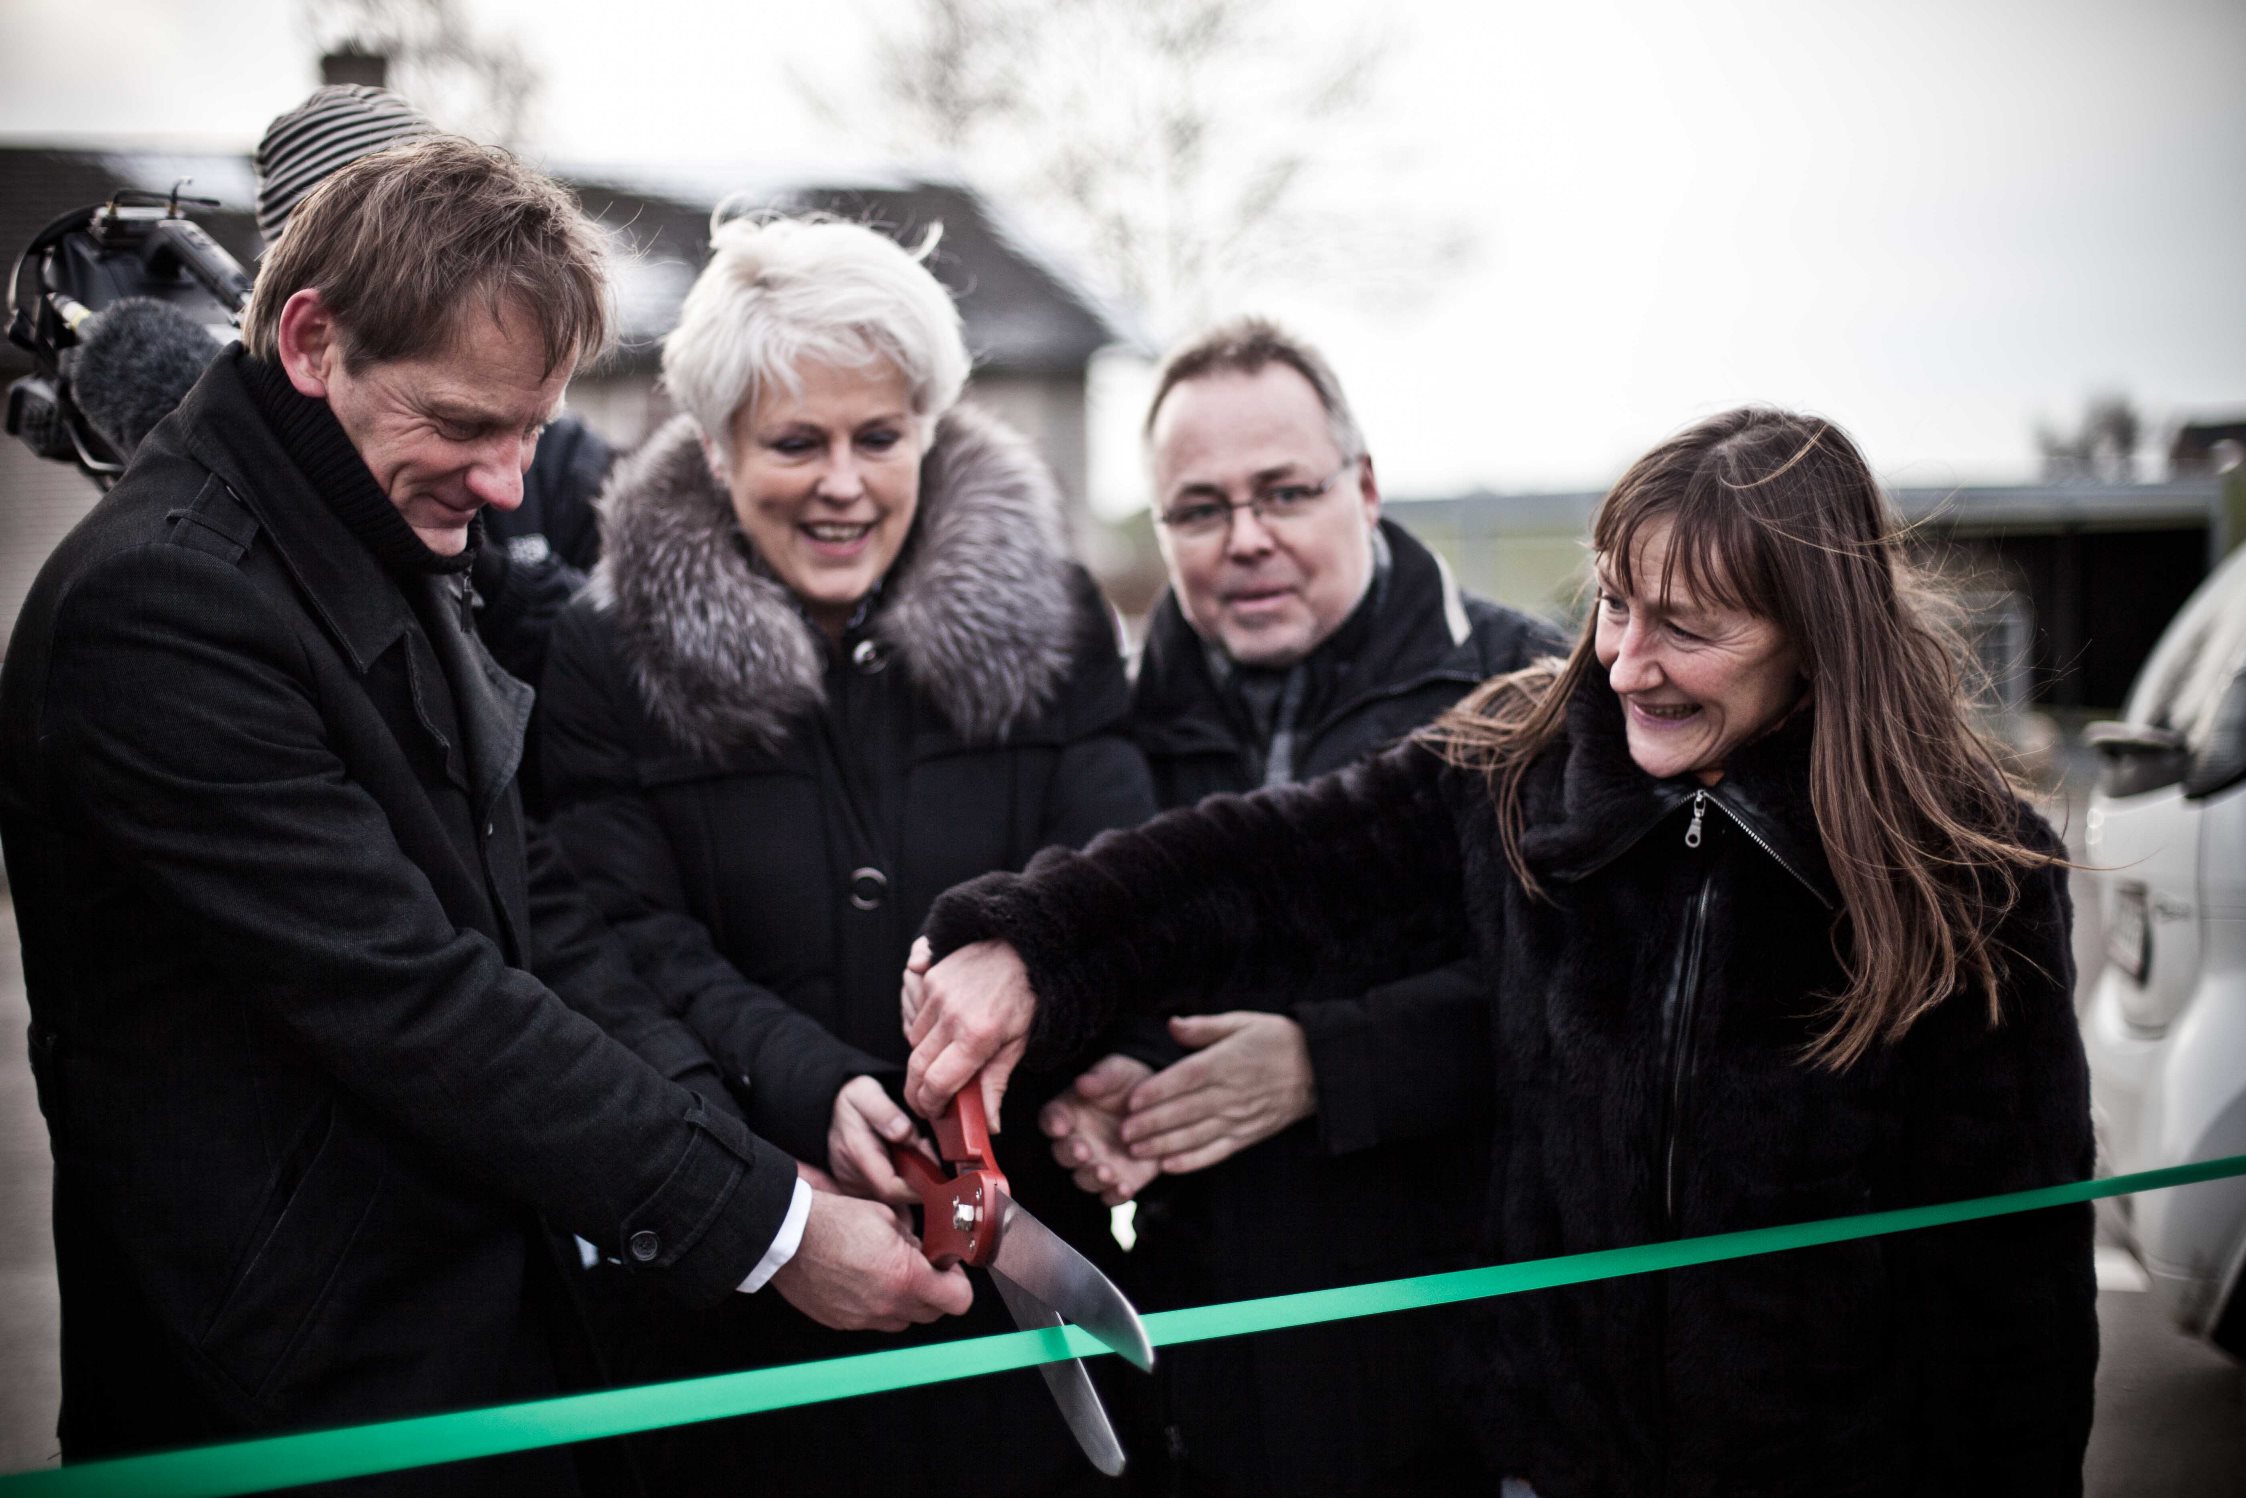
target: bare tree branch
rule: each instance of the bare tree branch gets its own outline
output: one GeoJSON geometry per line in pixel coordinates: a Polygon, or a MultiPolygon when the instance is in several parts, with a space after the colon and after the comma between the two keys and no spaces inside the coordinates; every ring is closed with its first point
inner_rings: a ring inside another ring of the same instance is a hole
{"type": "MultiPolygon", "coordinates": [[[[1459,262],[1469,241],[1461,222],[1427,208],[1366,160],[1362,129],[1389,49],[1371,34],[1312,41],[1284,0],[904,0],[905,24],[878,27],[872,98],[849,115],[874,122],[872,143],[909,154],[943,154],[992,195],[1021,207],[1113,294],[1136,303],[1155,332],[1166,337],[1276,281],[1334,280],[1369,296],[1400,295],[1459,262]]],[[[807,97],[837,116],[823,91],[803,88],[807,97]]]]}
{"type": "Polygon", "coordinates": [[[356,53],[388,58],[391,86],[443,126],[476,138],[514,146],[528,135],[543,79],[516,39],[478,36],[454,0],[300,0],[302,24],[319,53],[356,53]]]}
{"type": "Polygon", "coordinates": [[[2123,483],[2136,480],[2136,453],[2143,435],[2143,422],[2133,403],[2124,393],[2111,392],[2093,396],[2086,404],[2080,424],[2070,433],[2039,422],[2033,431],[2046,478],[2095,480],[2123,483]]]}

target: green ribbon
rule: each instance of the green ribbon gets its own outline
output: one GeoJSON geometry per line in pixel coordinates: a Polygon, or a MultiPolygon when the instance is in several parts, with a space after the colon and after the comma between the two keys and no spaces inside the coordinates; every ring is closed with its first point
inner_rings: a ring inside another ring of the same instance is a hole
{"type": "MultiPolygon", "coordinates": [[[[1075,1326],[989,1336],[660,1384],[88,1463],[0,1477],[0,1498],[218,1498],[483,1457],[932,1384],[1106,1352],[1104,1346],[1075,1326]]],[[[1145,1318],[1149,1339],[1159,1347],[1637,1275],[1957,1223],[2244,1175],[2246,1154],[2204,1162],[1942,1204],[1735,1232],[1153,1314],[1145,1318]]]]}

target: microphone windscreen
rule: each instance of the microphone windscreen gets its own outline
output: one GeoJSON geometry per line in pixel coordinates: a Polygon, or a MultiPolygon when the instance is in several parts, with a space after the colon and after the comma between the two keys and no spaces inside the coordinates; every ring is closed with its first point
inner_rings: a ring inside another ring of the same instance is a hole
{"type": "Polygon", "coordinates": [[[110,304],[83,325],[72,373],[72,392],[81,411],[98,432],[128,460],[147,433],[180,403],[221,348],[208,330],[173,305],[152,298],[127,297],[110,304]]]}

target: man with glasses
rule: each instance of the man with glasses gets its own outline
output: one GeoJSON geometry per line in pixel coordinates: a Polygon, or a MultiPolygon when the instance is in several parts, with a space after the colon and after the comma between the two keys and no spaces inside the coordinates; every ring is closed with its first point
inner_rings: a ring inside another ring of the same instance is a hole
{"type": "MultiPolygon", "coordinates": [[[[1159,536],[1172,586],[1153,613],[1134,692],[1134,726],[1165,807],[1288,783],[1348,765],[1416,730],[1478,683],[1558,647],[1525,617],[1460,592],[1441,560],[1381,512],[1373,461],[1337,379],[1319,352],[1266,321],[1225,323],[1174,351],[1161,368],[1145,426],[1159,536]]],[[[1045,1114],[1058,1157],[1109,1203],[1139,1200],[1132,1288],[1150,1308],[1279,1294],[1465,1265],[1489,1101],[1481,1070],[1484,1001],[1468,972],[1448,969],[1369,992],[1340,973],[1315,992],[1272,992],[1255,1009],[1183,1018],[1126,1036],[1045,1114]]],[[[1441,1389],[1440,1327],[1414,1314],[1197,1345],[1168,1352],[1167,1448],[1178,1460],[1173,1485],[1195,1493],[1377,1493],[1424,1490],[1480,1475],[1441,1389]]]]}

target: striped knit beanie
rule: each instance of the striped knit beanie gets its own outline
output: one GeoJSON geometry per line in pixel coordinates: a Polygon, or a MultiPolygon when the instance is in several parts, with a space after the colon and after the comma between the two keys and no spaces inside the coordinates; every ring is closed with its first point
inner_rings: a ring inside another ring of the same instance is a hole
{"type": "Polygon", "coordinates": [[[295,206],[333,172],[362,157],[409,138],[437,133],[437,127],[403,98],[383,88],[357,84],[322,86],[303,103],[272,121],[256,151],[255,168],[258,181],[256,215],[259,232],[268,246],[278,238],[295,206]]]}

